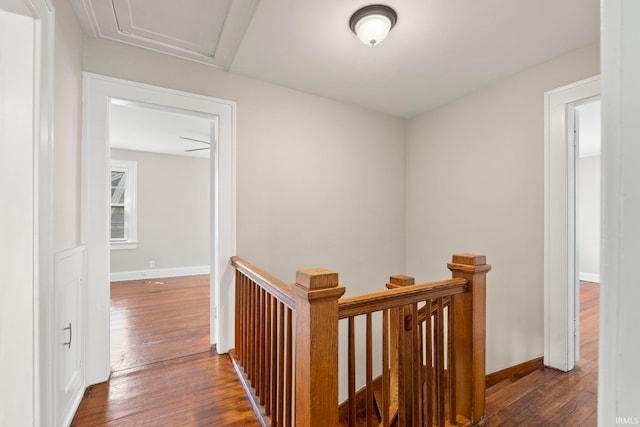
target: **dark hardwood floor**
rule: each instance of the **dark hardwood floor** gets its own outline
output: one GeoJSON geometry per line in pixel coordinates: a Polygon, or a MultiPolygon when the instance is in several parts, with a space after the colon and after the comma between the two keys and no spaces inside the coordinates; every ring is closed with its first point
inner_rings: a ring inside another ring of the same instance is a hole
{"type": "Polygon", "coordinates": [[[218,355],[209,346],[209,276],[190,276],[188,277],[146,280],[112,283],[111,288],[111,359],[112,373],[109,381],[90,387],[85,394],[72,424],[76,426],[255,426],[259,425],[227,355],[218,355]]]}
{"type": "Polygon", "coordinates": [[[182,277],[118,282],[111,283],[111,369],[117,371],[192,354],[209,351],[209,275],[204,275],[182,277]]]}
{"type": "MultiPolygon", "coordinates": [[[[112,287],[112,373],[110,381],[93,386],[87,390],[72,424],[77,426],[208,426],[259,425],[227,355],[217,355],[209,346],[209,304],[208,275],[191,277],[114,283],[112,287]]],[[[542,368],[520,379],[505,380],[488,389],[486,411],[490,426],[596,426],[599,305],[599,285],[581,282],[581,358],[573,372],[564,373],[548,368],[542,368]]]]}
{"type": "Polygon", "coordinates": [[[491,426],[597,426],[597,396],[599,321],[599,299],[600,285],[581,281],[580,299],[581,303],[580,328],[580,358],[574,370],[567,373],[548,368],[542,368],[514,382],[510,380],[497,384],[487,390],[486,412],[491,426]]]}

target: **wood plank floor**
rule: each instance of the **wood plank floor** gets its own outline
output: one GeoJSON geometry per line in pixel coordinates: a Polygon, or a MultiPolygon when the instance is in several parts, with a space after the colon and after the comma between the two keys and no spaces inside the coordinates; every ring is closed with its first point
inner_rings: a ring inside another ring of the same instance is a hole
{"type": "Polygon", "coordinates": [[[185,276],[184,277],[116,282],[111,283],[111,371],[117,371],[192,354],[208,351],[210,347],[209,340],[209,275],[185,276]]]}
{"type": "MultiPolygon", "coordinates": [[[[217,354],[208,347],[208,276],[198,277],[129,282],[112,285],[112,373],[110,381],[89,387],[71,425],[76,426],[208,426],[259,425],[227,356],[217,354]]],[[[581,358],[574,371],[567,374],[545,367],[521,379],[504,381],[487,390],[487,414],[490,426],[596,426],[599,305],[599,285],[581,282],[581,358]]]]}
{"type": "Polygon", "coordinates": [[[581,358],[572,372],[565,373],[549,368],[542,368],[514,382],[506,381],[487,390],[486,412],[491,426],[597,426],[597,396],[599,321],[599,285],[587,282],[581,282],[580,299],[581,303],[580,330],[581,334],[580,345],[581,358]]]}
{"type": "Polygon", "coordinates": [[[113,283],[111,287],[111,358],[112,374],[109,381],[90,387],[86,392],[73,421],[72,426],[255,426],[259,425],[227,355],[218,355],[209,346],[209,276],[190,276],[189,277],[113,283]]]}

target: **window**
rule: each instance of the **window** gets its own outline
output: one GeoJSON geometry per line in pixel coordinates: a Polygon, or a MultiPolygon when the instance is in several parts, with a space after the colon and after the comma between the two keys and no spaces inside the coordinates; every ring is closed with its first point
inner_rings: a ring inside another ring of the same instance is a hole
{"type": "Polygon", "coordinates": [[[113,160],[111,163],[111,193],[110,216],[111,220],[110,233],[111,250],[130,249],[137,249],[137,244],[136,185],[137,163],[133,161],[123,161],[113,160]]]}

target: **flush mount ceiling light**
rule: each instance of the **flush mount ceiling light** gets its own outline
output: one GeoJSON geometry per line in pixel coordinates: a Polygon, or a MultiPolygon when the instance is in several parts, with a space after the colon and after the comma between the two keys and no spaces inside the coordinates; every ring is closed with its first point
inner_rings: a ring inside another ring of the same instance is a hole
{"type": "Polygon", "coordinates": [[[369,5],[357,10],[351,17],[349,21],[349,25],[351,29],[363,43],[373,46],[384,40],[397,21],[397,13],[391,8],[384,5],[369,5]]]}

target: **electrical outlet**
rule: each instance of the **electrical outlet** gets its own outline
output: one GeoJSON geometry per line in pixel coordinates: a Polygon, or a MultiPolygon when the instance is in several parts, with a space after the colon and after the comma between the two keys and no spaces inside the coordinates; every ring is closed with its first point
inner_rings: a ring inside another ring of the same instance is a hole
{"type": "Polygon", "coordinates": [[[150,260],[152,261],[149,261],[149,268],[155,268],[156,266],[156,264],[154,260],[150,260]]]}

